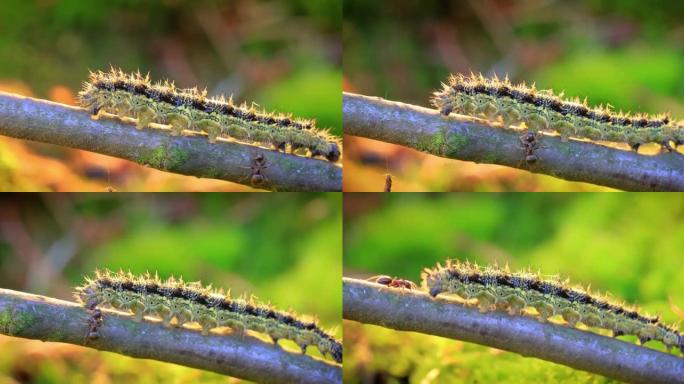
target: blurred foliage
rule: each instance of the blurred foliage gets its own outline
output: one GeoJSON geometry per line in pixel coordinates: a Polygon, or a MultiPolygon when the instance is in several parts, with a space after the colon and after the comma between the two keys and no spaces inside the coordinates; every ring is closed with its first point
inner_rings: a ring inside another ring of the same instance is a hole
{"type": "MultiPolygon", "coordinates": [[[[251,294],[284,310],[291,309],[306,317],[314,315],[325,329],[332,329],[341,339],[341,194],[300,194],[186,194],[166,195],[132,194],[127,195],[81,194],[76,195],[54,194],[5,195],[0,198],[0,287],[18,290],[71,300],[73,288],[96,268],[125,269],[135,273],[156,272],[162,277],[182,275],[186,281],[200,281],[217,287],[230,288],[232,295],[251,294]]],[[[137,382],[167,382],[226,381],[219,376],[162,363],[139,360],[74,346],[37,342],[0,336],[0,382],[13,379],[22,382],[123,382],[128,378],[137,382]]],[[[284,341],[285,348],[298,351],[296,344],[284,341]]],[[[312,347],[308,353],[317,354],[312,347]]]]}
{"type": "MultiPolygon", "coordinates": [[[[428,0],[419,2],[408,0],[381,1],[345,0],[343,14],[344,76],[343,88],[349,91],[427,106],[430,95],[452,72],[507,75],[516,82],[536,83],[539,88],[551,88],[570,97],[587,97],[591,104],[610,104],[617,109],[655,113],[671,111],[675,118],[684,119],[684,25],[681,21],[684,14],[684,3],[661,0],[645,3],[635,0],[590,0],[576,1],[540,0],[513,1],[509,0],[428,0]]],[[[345,172],[345,191],[380,191],[384,173],[388,171],[395,176],[397,190],[465,191],[550,190],[582,191],[600,189],[585,184],[568,182],[513,169],[442,159],[392,145],[379,145],[374,141],[354,137],[346,148],[345,165],[352,164],[345,172]]]]}
{"type": "MultiPolygon", "coordinates": [[[[143,2],[124,0],[89,2],[77,1],[5,0],[0,7],[0,90],[72,104],[90,70],[107,69],[112,65],[130,71],[149,72],[154,80],[169,78],[182,87],[206,87],[211,95],[232,94],[237,101],[255,102],[266,109],[292,113],[297,116],[316,119],[320,127],[329,127],[334,134],[341,135],[341,0],[254,1],[244,0],[225,2],[214,0],[187,1],[179,0],[158,0],[143,2]]],[[[102,191],[109,187],[119,190],[218,190],[250,190],[246,187],[221,181],[199,179],[151,170],[127,161],[77,150],[4,138],[0,138],[0,190],[102,191]]]]}
{"type": "MultiPolygon", "coordinates": [[[[680,252],[684,245],[684,197],[678,195],[642,194],[350,194],[345,197],[344,218],[344,276],[362,278],[383,274],[409,279],[419,283],[421,270],[450,258],[473,261],[482,264],[507,264],[514,270],[531,268],[544,274],[568,277],[572,283],[591,287],[592,291],[609,292],[616,298],[635,304],[647,313],[659,313],[667,324],[684,319],[684,271],[680,252]]],[[[606,382],[602,377],[574,371],[570,368],[485,347],[436,337],[394,331],[347,321],[345,325],[345,377],[351,382],[507,382],[606,382]]],[[[649,342],[647,347],[664,350],[659,342],[649,342]]],[[[635,338],[621,337],[634,343],[635,338]]]]}

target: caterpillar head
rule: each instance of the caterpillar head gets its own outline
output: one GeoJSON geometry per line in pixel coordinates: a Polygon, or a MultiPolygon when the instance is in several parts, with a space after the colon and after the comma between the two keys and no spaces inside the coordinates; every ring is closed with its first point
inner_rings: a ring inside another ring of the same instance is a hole
{"type": "Polygon", "coordinates": [[[338,363],[343,363],[343,348],[342,344],[330,338],[326,337],[322,337],[317,344],[317,347],[321,352],[324,356],[328,354],[338,363]]]}
{"type": "Polygon", "coordinates": [[[454,109],[454,102],[446,93],[442,92],[435,92],[433,97],[431,101],[432,105],[438,109],[441,115],[448,116],[454,109]]]}
{"type": "Polygon", "coordinates": [[[94,107],[98,104],[99,96],[99,91],[94,86],[89,83],[83,83],[83,90],[79,92],[77,96],[78,102],[80,106],[86,109],[90,109],[94,107]]]}
{"type": "Polygon", "coordinates": [[[672,135],[673,140],[677,146],[678,145],[684,144],[684,123],[683,123],[676,125],[676,127],[672,135]]]}
{"type": "Polygon", "coordinates": [[[426,268],[422,273],[421,279],[422,277],[423,284],[428,291],[431,297],[436,297],[440,293],[446,291],[448,287],[448,280],[444,274],[436,271],[441,268],[438,263],[437,269],[433,270],[426,268]]]}
{"type": "Polygon", "coordinates": [[[338,144],[335,142],[331,142],[329,143],[328,144],[328,149],[325,155],[326,159],[329,161],[333,162],[337,162],[339,159],[341,154],[340,151],[338,144]]]}
{"type": "Polygon", "coordinates": [[[93,285],[89,283],[81,287],[77,287],[74,293],[75,299],[89,309],[92,309],[102,301],[98,294],[96,289],[92,286],[93,285]]]}
{"type": "Polygon", "coordinates": [[[660,328],[661,333],[660,338],[664,345],[669,349],[672,347],[678,347],[683,354],[684,352],[684,338],[681,337],[683,336],[673,328],[667,326],[660,328]]]}

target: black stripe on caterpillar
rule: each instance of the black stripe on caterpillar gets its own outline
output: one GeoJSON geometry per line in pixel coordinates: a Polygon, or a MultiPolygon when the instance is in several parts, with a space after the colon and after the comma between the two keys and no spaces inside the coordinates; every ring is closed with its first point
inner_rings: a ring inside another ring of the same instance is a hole
{"type": "Polygon", "coordinates": [[[573,327],[579,322],[587,326],[612,330],[614,338],[621,335],[636,335],[642,345],[650,340],[657,340],[663,343],[669,351],[673,347],[678,347],[684,354],[684,339],[675,327],[663,324],[658,317],[641,314],[635,309],[613,302],[606,297],[598,296],[583,289],[570,287],[568,282],[557,279],[544,279],[538,274],[527,272],[511,272],[507,269],[495,265],[484,267],[466,262],[448,260],[444,268],[439,264],[433,269],[426,268],[422,274],[422,285],[432,297],[442,294],[454,294],[467,301],[476,300],[480,311],[505,310],[511,315],[520,315],[525,308],[534,308],[539,314],[538,319],[542,322],[553,316],[559,315],[566,321],[567,325],[573,327]]]}
{"type": "Polygon", "coordinates": [[[341,156],[339,139],[324,130],[317,129],[313,120],[296,119],[288,115],[259,111],[245,104],[236,105],[231,98],[208,98],[205,90],[201,91],[196,88],[180,89],[167,80],[153,84],[147,76],[143,76],[139,73],[129,74],[113,68],[108,72],[91,72],[89,81],[83,83],[83,89],[78,96],[79,104],[97,116],[103,111],[122,117],[137,118],[136,128],[143,129],[151,123],[171,125],[171,135],[180,135],[183,130],[187,130],[206,133],[213,144],[218,137],[231,138],[242,142],[269,145],[277,150],[286,151],[288,147],[293,154],[306,149],[311,157],[321,156],[332,162],[337,162],[341,156]]]}
{"type": "Polygon", "coordinates": [[[548,130],[557,132],[565,142],[571,137],[587,139],[595,141],[622,142],[627,143],[636,151],[640,145],[651,142],[660,144],[668,150],[673,150],[672,143],[675,147],[684,143],[684,122],[673,122],[668,114],[652,116],[644,114],[632,114],[612,111],[609,106],[590,107],[586,101],[563,99],[562,94],[557,96],[550,90],[538,90],[523,83],[514,85],[506,78],[502,80],[495,76],[490,78],[472,74],[468,76],[459,74],[451,76],[441,90],[434,93],[430,103],[444,115],[448,115],[452,112],[479,117],[479,115],[491,120],[501,119],[505,126],[523,123],[531,130],[540,131],[548,130]]]}
{"type": "Polygon", "coordinates": [[[203,286],[198,282],[187,283],[173,277],[163,281],[149,274],[138,276],[122,272],[115,273],[107,270],[97,270],[94,278],[86,278],[86,282],[75,290],[75,298],[90,310],[99,306],[110,307],[128,313],[133,313],[133,321],[142,321],[145,316],[161,319],[164,326],[181,326],[187,323],[198,323],[202,328],[202,334],[207,335],[212,328],[227,327],[241,334],[248,330],[268,334],[276,345],[279,339],[293,340],[305,354],[307,347],[313,345],[325,356],[329,355],[338,363],[342,362],[342,344],[328,333],[324,331],[314,322],[307,322],[297,318],[294,314],[277,310],[269,305],[258,302],[252,298],[231,298],[222,292],[203,286]]]}

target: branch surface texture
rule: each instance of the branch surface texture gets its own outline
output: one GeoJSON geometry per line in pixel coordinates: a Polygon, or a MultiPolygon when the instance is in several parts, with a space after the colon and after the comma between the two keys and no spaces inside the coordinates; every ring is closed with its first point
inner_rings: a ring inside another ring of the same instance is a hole
{"type": "Polygon", "coordinates": [[[60,145],[99,153],[129,160],[147,166],[169,172],[205,178],[220,179],[251,186],[251,167],[257,155],[262,154],[268,166],[262,173],[268,180],[258,188],[282,191],[342,191],[342,167],[327,161],[297,156],[254,146],[223,141],[211,145],[205,136],[171,136],[168,130],[152,129],[136,130],[134,125],[114,118],[101,117],[94,121],[88,112],[81,108],[0,92],[0,134],[16,138],[60,145]]]}
{"type": "Polygon", "coordinates": [[[0,333],[12,336],[81,345],[134,357],[158,360],[211,371],[257,382],[270,383],[342,383],[342,372],[339,366],[296,352],[288,352],[273,344],[248,336],[226,335],[204,336],[197,330],[163,328],[162,324],[145,321],[137,323],[128,316],[102,309],[103,323],[98,330],[99,338],[83,344],[88,330],[89,313],[82,307],[74,303],[36,295],[4,289],[0,289],[0,333]]]}
{"type": "Polygon", "coordinates": [[[344,133],[401,145],[442,157],[484,163],[496,164],[519,168],[568,180],[586,182],[631,191],[684,191],[684,155],[676,152],[652,156],[638,154],[631,151],[616,149],[589,142],[573,140],[562,142],[559,136],[544,135],[540,140],[540,146],[534,152],[540,159],[531,166],[524,161],[525,154],[518,138],[523,132],[495,127],[463,117],[452,115],[444,118],[437,110],[350,93],[343,93],[344,133]]]}
{"type": "Polygon", "coordinates": [[[375,283],[343,277],[343,315],[345,319],[377,325],[398,330],[418,332],[471,342],[517,353],[529,357],[534,357],[627,382],[642,383],[684,383],[684,358],[592,333],[560,325],[540,322],[531,318],[519,316],[515,317],[499,312],[480,313],[477,309],[464,306],[456,302],[441,299],[433,300],[426,292],[392,289],[375,283]]]}

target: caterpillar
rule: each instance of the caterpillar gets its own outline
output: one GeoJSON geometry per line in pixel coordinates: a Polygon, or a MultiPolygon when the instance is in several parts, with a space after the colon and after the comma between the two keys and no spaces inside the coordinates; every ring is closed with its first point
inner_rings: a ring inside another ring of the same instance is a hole
{"type": "Polygon", "coordinates": [[[657,115],[633,114],[613,111],[609,105],[592,107],[585,101],[564,99],[563,94],[555,95],[552,90],[539,90],[524,83],[514,85],[506,78],[502,81],[496,76],[489,78],[479,75],[469,75],[451,75],[447,83],[442,85],[442,89],[433,93],[431,104],[446,116],[453,112],[478,117],[483,117],[491,121],[500,121],[506,126],[524,123],[529,129],[537,131],[553,131],[559,134],[564,142],[571,138],[588,139],[594,141],[619,142],[626,143],[635,151],[644,143],[656,143],[670,151],[674,151],[676,147],[684,143],[684,121],[674,122],[668,114],[657,115]]]}
{"type": "Polygon", "coordinates": [[[311,157],[321,156],[332,162],[337,162],[341,155],[341,142],[325,130],[316,129],[314,121],[294,118],[288,115],[259,111],[244,104],[236,105],[231,98],[226,99],[222,96],[208,99],[206,90],[201,91],[196,88],[180,89],[167,79],[162,82],[152,83],[148,75],[144,76],[139,73],[128,74],[113,68],[109,72],[90,72],[89,81],[83,83],[83,89],[78,95],[78,102],[80,106],[90,111],[96,119],[102,111],[115,115],[137,119],[136,129],[143,129],[151,123],[163,124],[171,126],[171,135],[178,136],[185,130],[207,133],[210,143],[215,143],[219,137],[232,139],[247,143],[271,146],[280,152],[289,149],[292,154],[307,151],[311,157]]]}
{"type": "Polygon", "coordinates": [[[279,339],[293,340],[305,354],[308,346],[315,346],[325,356],[330,356],[338,363],[342,362],[342,344],[329,334],[324,331],[314,322],[305,322],[289,312],[280,311],[268,305],[258,302],[252,298],[231,298],[221,291],[202,286],[199,282],[186,283],[180,278],[170,277],[164,281],[148,273],[138,276],[120,271],[116,273],[108,270],[96,270],[94,278],[86,278],[85,283],[75,289],[75,297],[82,305],[91,310],[99,306],[108,307],[124,312],[133,314],[133,320],[140,322],[147,316],[160,320],[165,327],[180,326],[189,323],[200,324],[202,334],[209,335],[212,329],[226,326],[241,335],[247,330],[267,334],[277,346],[279,339]]]}
{"type": "Polygon", "coordinates": [[[675,346],[684,354],[684,339],[675,327],[663,324],[658,317],[641,314],[634,308],[619,304],[606,297],[597,295],[580,288],[571,287],[567,280],[562,282],[559,278],[543,279],[539,274],[527,271],[511,273],[507,268],[502,268],[496,265],[484,267],[466,262],[448,260],[444,268],[438,263],[434,269],[426,268],[422,274],[422,284],[432,298],[442,294],[453,294],[463,299],[468,304],[475,299],[480,312],[496,310],[506,311],[510,316],[521,315],[525,309],[534,308],[538,314],[537,320],[543,322],[554,316],[560,315],[567,325],[574,328],[579,322],[588,327],[602,328],[612,331],[613,337],[624,335],[634,335],[642,345],[650,340],[656,340],[662,342],[669,352],[675,346]]]}

